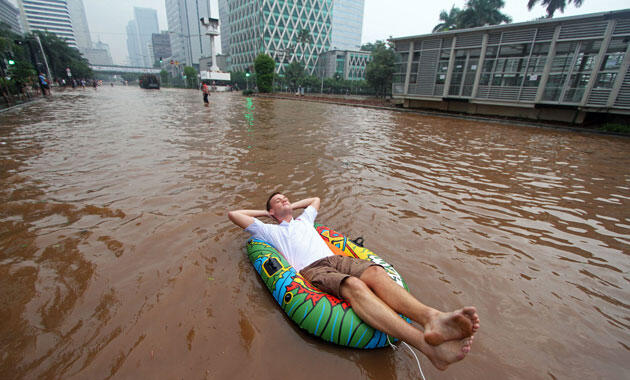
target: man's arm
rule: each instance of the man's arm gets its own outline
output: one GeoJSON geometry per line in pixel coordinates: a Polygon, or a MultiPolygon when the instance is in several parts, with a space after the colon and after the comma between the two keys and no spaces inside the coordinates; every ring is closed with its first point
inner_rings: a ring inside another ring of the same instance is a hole
{"type": "Polygon", "coordinates": [[[309,206],[310,206],[314,207],[318,212],[320,205],[320,198],[318,197],[314,197],[310,198],[307,198],[296,202],[291,204],[291,206],[293,210],[305,208],[309,206]]]}
{"type": "Polygon", "coordinates": [[[248,227],[253,223],[255,217],[270,216],[266,210],[237,210],[228,212],[228,218],[235,224],[244,229],[248,227]]]}

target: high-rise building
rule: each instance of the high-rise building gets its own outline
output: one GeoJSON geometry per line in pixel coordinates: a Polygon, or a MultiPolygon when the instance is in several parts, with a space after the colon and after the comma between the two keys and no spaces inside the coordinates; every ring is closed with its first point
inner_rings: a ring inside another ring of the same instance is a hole
{"type": "Polygon", "coordinates": [[[222,44],[222,51],[227,48],[230,55],[230,66],[232,70],[242,71],[251,66],[259,53],[266,53],[273,57],[279,66],[277,69],[281,74],[288,63],[296,61],[302,63],[308,72],[313,73],[318,55],[331,47],[331,33],[333,0],[222,0],[218,8],[224,10],[227,14],[220,15],[222,28],[221,33],[225,33],[225,25],[228,24],[228,40],[226,45],[222,44]],[[311,40],[300,38],[301,30],[307,30],[311,40]]]}
{"type": "Polygon", "coordinates": [[[93,48],[88,25],[84,5],[82,0],[67,0],[67,4],[76,41],[77,46],[82,53],[87,49],[93,48]]]}
{"type": "Polygon", "coordinates": [[[25,32],[38,31],[47,31],[53,33],[59,37],[66,40],[71,47],[78,47],[73,28],[68,5],[66,0],[18,0],[22,25],[25,32]]]}
{"type": "Polygon", "coordinates": [[[364,0],[333,0],[331,39],[331,48],[342,50],[358,50],[361,45],[362,30],[363,24],[364,0]]]}
{"type": "Polygon", "coordinates": [[[22,34],[22,29],[20,23],[20,14],[19,10],[6,0],[0,0],[0,22],[6,24],[13,33],[22,34]]]}
{"type": "Polygon", "coordinates": [[[127,39],[127,47],[129,58],[129,66],[140,67],[144,66],[144,63],[141,54],[139,35],[136,21],[135,19],[129,21],[126,27],[127,39]]]}
{"type": "Polygon", "coordinates": [[[172,53],[170,39],[170,37],[167,31],[160,32],[162,33],[152,35],[153,59],[154,62],[162,57],[164,59],[171,57],[172,53]]]}
{"type": "Polygon", "coordinates": [[[165,0],[168,25],[170,35],[172,55],[173,59],[191,66],[199,67],[199,58],[210,54],[210,40],[209,36],[205,35],[205,29],[201,24],[200,19],[203,17],[210,17],[211,13],[209,0],[165,0]]]}
{"type": "Polygon", "coordinates": [[[221,51],[222,55],[229,57],[230,55],[230,46],[229,42],[230,36],[230,32],[229,13],[228,0],[218,0],[218,5],[220,25],[220,31],[221,51]]]}
{"type": "Polygon", "coordinates": [[[127,46],[129,57],[129,62],[131,66],[140,67],[153,67],[153,62],[151,40],[153,34],[159,31],[157,16],[157,12],[155,9],[134,7],[134,19],[129,21],[126,28],[127,36],[127,46]]]}
{"type": "Polygon", "coordinates": [[[94,43],[94,48],[88,49],[81,52],[89,62],[94,65],[113,65],[113,61],[110,52],[109,45],[100,41],[94,43]]]}
{"type": "Polygon", "coordinates": [[[141,66],[148,67],[152,67],[154,62],[151,53],[151,41],[153,33],[159,33],[159,29],[157,16],[157,12],[155,9],[134,7],[134,14],[137,27],[140,53],[142,64],[141,66]]]}

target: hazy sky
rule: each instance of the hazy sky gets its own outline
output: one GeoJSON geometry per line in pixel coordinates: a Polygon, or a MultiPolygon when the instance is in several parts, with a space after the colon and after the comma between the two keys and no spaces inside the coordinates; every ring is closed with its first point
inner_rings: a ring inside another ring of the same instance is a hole
{"type": "MultiPolygon", "coordinates": [[[[433,0],[365,0],[365,8],[362,41],[367,42],[386,39],[390,36],[397,37],[430,33],[433,27],[439,23],[439,14],[442,9],[450,9],[452,5],[463,8],[466,0],[437,1],[433,0]]],[[[157,9],[160,30],[168,29],[164,0],[83,0],[93,41],[100,40],[109,44],[114,62],[120,64],[127,63],[126,32],[126,25],[133,17],[133,6],[157,9]]],[[[584,0],[584,4],[578,9],[572,3],[566,7],[564,13],[556,12],[555,17],[569,16],[629,8],[628,0],[584,0]]],[[[545,15],[545,10],[539,6],[528,12],[527,5],[528,0],[505,0],[506,5],[501,11],[512,17],[513,22],[529,21],[545,15]]],[[[213,17],[218,18],[218,0],[210,0],[213,17]]]]}

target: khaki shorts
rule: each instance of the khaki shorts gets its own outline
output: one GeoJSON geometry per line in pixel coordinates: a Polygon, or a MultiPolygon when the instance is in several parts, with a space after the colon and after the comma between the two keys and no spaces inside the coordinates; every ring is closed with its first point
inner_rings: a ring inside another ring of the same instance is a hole
{"type": "Polygon", "coordinates": [[[309,282],[320,290],[341,298],[340,289],[342,282],[349,276],[360,277],[365,270],[372,266],[380,266],[368,260],[357,259],[353,257],[336,255],[332,255],[314,262],[304,268],[300,271],[301,275],[309,282]]]}

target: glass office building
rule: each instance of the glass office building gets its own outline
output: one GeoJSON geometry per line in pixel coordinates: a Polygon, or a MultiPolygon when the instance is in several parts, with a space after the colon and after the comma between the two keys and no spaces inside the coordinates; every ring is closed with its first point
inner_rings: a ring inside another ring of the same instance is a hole
{"type": "Polygon", "coordinates": [[[337,50],[359,50],[361,46],[362,31],[363,25],[364,0],[333,0],[332,22],[331,35],[331,48],[337,50]]]}
{"type": "Polygon", "coordinates": [[[231,70],[242,71],[252,66],[257,55],[261,53],[265,53],[273,57],[278,66],[277,71],[283,74],[285,66],[294,61],[302,63],[310,74],[314,71],[318,55],[331,47],[332,0],[221,0],[219,6],[222,34],[226,31],[227,43],[222,42],[222,52],[229,52],[231,70]],[[312,39],[311,43],[300,43],[297,36],[302,28],[310,32],[312,39]]]}
{"type": "Polygon", "coordinates": [[[459,112],[512,116],[543,120],[556,120],[581,123],[588,113],[630,114],[630,9],[595,14],[467,29],[417,36],[394,38],[397,61],[393,87],[393,97],[407,107],[431,108],[459,112]]]}

